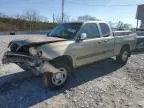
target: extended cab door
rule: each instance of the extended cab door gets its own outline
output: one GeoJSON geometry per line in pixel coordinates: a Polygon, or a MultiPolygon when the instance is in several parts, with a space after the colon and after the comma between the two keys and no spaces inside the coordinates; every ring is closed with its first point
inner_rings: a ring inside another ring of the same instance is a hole
{"type": "Polygon", "coordinates": [[[112,32],[109,26],[107,25],[109,24],[103,23],[99,23],[100,32],[101,36],[101,43],[103,58],[108,58],[113,56],[114,54],[114,42],[115,40],[112,32]]]}
{"type": "Polygon", "coordinates": [[[101,42],[100,33],[98,27],[96,23],[87,23],[85,24],[84,24],[79,34],[80,35],[82,33],[86,33],[87,35],[87,39],[84,40],[79,42],[80,43],[84,45],[83,49],[80,51],[79,52],[77,55],[76,60],[76,65],[79,66],[87,64],[94,62],[103,58],[103,55],[101,54],[102,52],[101,42]]]}

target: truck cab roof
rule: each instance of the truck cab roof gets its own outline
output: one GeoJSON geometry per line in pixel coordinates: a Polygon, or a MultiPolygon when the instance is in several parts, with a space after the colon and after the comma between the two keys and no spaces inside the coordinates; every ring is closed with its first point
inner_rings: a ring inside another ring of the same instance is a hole
{"type": "Polygon", "coordinates": [[[66,22],[69,23],[107,23],[104,21],[74,21],[72,22],[66,22]]]}

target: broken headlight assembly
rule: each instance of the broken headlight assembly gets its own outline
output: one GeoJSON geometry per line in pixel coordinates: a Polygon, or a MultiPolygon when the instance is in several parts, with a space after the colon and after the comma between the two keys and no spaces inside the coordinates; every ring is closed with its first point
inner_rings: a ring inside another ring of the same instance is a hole
{"type": "Polygon", "coordinates": [[[30,47],[29,49],[29,53],[33,55],[33,56],[37,55],[37,51],[34,47],[30,47]]]}
{"type": "Polygon", "coordinates": [[[34,56],[38,56],[41,57],[42,55],[42,51],[40,51],[33,47],[30,47],[29,49],[29,53],[34,56]]]}

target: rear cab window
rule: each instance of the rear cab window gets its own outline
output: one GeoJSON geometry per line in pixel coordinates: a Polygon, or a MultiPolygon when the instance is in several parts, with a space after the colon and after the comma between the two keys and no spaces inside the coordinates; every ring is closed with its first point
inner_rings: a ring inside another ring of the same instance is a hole
{"type": "Polygon", "coordinates": [[[86,33],[87,35],[87,37],[88,39],[93,38],[99,38],[100,36],[99,30],[97,24],[93,23],[86,23],[82,28],[80,34],[82,33],[86,33]]]}
{"type": "Polygon", "coordinates": [[[105,23],[99,23],[100,29],[103,37],[107,37],[111,35],[111,32],[109,26],[105,23]]]}

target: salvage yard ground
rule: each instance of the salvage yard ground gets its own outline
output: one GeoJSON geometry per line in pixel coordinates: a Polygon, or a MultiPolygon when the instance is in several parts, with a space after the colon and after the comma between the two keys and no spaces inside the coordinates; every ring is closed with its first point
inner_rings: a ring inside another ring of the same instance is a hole
{"type": "MultiPolygon", "coordinates": [[[[144,108],[144,52],[140,52],[132,55],[128,62],[125,66],[121,66],[114,61],[114,59],[109,59],[99,62],[74,70],[74,74],[72,79],[66,87],[61,90],[55,91],[49,91],[43,88],[41,77],[36,77],[22,78],[23,73],[29,73],[24,71],[14,64],[2,65],[0,61],[0,79],[10,78],[12,75],[16,75],[21,78],[10,83],[5,84],[0,86],[0,108],[25,108],[29,107],[38,108],[91,108],[144,108]]],[[[27,38],[28,36],[23,35],[21,36],[16,35],[14,36],[0,36],[0,59],[2,58],[3,54],[7,49],[7,46],[10,40],[27,38]]],[[[2,80],[0,80],[1,85],[2,80]]]]}

